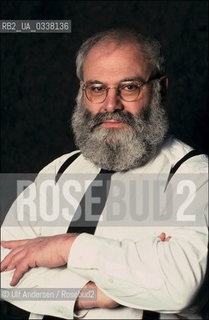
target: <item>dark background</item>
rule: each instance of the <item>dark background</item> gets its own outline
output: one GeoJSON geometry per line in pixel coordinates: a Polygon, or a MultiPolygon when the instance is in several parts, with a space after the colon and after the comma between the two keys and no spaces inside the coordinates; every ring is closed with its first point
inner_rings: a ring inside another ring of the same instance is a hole
{"type": "MultiPolygon", "coordinates": [[[[169,93],[167,105],[172,132],[180,139],[203,152],[208,153],[208,10],[208,1],[37,1],[26,1],[1,1],[1,19],[15,20],[72,19],[72,34],[1,34],[1,172],[6,173],[37,172],[55,158],[74,149],[72,133],[69,128],[69,122],[79,84],[75,74],[75,55],[81,44],[86,38],[97,32],[114,27],[131,27],[147,35],[152,35],[163,43],[167,57],[167,75],[169,79],[169,93]]],[[[11,196],[4,197],[11,198],[4,207],[9,207],[10,200],[16,197],[14,191],[11,196]]],[[[6,320],[11,318],[4,307],[6,320]]]]}
{"type": "Polygon", "coordinates": [[[69,122],[79,84],[75,74],[75,55],[82,42],[88,37],[97,32],[114,27],[128,27],[135,28],[144,34],[154,36],[163,43],[167,57],[167,74],[169,78],[169,94],[167,106],[171,125],[171,130],[176,136],[192,146],[198,148],[203,152],[208,153],[208,111],[207,107],[208,73],[208,5],[207,1],[1,1],[1,19],[37,20],[42,19],[72,19],[72,34],[1,34],[2,48],[1,63],[1,168],[3,173],[10,172],[37,172],[44,166],[57,157],[74,149],[72,133],[69,128],[69,122]]]}

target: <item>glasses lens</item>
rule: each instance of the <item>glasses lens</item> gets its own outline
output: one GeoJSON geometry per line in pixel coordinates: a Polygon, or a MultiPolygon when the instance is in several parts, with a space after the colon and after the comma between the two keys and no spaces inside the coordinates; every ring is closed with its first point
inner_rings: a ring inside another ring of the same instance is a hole
{"type": "Polygon", "coordinates": [[[140,91],[140,87],[138,83],[131,82],[131,83],[124,84],[119,87],[120,95],[123,100],[128,101],[133,101],[137,99],[140,91]]]}
{"type": "Polygon", "coordinates": [[[85,89],[86,95],[89,101],[93,102],[94,103],[100,103],[104,101],[106,97],[106,88],[104,86],[96,84],[97,85],[88,85],[85,89]]]}
{"type": "MultiPolygon", "coordinates": [[[[143,84],[142,82],[141,84],[134,82],[130,82],[126,83],[121,83],[118,88],[117,90],[117,94],[125,101],[129,101],[129,102],[137,100],[138,96],[140,92],[140,89],[143,84]]],[[[90,84],[85,87],[85,92],[87,99],[93,103],[103,103],[105,100],[107,96],[107,90],[108,90],[104,85],[100,84],[90,84]]]]}

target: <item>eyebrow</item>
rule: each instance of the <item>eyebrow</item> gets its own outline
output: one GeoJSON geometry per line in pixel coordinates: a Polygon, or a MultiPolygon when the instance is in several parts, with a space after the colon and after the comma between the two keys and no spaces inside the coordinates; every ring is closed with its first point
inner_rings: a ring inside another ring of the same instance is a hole
{"type": "Polygon", "coordinates": [[[85,82],[87,83],[85,84],[102,84],[104,83],[98,80],[89,80],[85,82]]]}
{"type": "Polygon", "coordinates": [[[125,78],[119,81],[121,82],[132,81],[136,81],[145,82],[145,80],[144,80],[140,77],[133,77],[129,78],[125,78]]]}
{"type": "MultiPolygon", "coordinates": [[[[120,80],[119,83],[124,82],[132,81],[136,81],[145,82],[141,77],[132,77],[130,78],[125,78],[120,80]]],[[[86,84],[104,84],[104,83],[98,80],[90,80],[86,81],[86,84]]]]}

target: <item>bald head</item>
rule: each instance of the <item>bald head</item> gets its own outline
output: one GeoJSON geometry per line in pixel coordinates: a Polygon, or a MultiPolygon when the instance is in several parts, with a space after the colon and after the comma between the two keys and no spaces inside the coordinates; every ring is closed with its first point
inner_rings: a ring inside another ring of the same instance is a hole
{"type": "Polygon", "coordinates": [[[100,42],[91,48],[85,60],[83,68],[83,80],[88,82],[89,78],[89,73],[91,73],[90,78],[95,79],[101,79],[107,72],[109,73],[111,78],[115,77],[116,78],[119,73],[119,71],[121,75],[121,79],[118,78],[117,81],[120,81],[124,78],[130,78],[137,74],[143,78],[145,74],[145,80],[149,77],[152,71],[152,66],[150,63],[143,55],[140,48],[136,44],[126,42],[124,43],[119,43],[111,41],[105,42],[100,42]]]}
{"type": "Polygon", "coordinates": [[[104,48],[110,43],[114,43],[115,47],[129,44],[133,48],[139,50],[140,54],[152,67],[152,76],[157,74],[162,75],[165,73],[164,58],[161,53],[161,45],[157,40],[146,37],[139,33],[133,31],[120,29],[115,29],[99,33],[88,39],[84,42],[78,52],[76,61],[77,69],[77,75],[80,80],[83,80],[83,69],[85,61],[91,49],[95,46],[100,46],[104,48]]]}

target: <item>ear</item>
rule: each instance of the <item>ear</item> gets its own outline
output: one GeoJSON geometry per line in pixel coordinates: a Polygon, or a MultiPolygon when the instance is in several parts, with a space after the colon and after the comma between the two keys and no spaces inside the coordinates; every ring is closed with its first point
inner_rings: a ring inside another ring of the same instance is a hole
{"type": "Polygon", "coordinates": [[[84,82],[82,81],[80,81],[80,88],[84,82]]]}
{"type": "Polygon", "coordinates": [[[168,89],[168,78],[165,76],[164,75],[161,79],[161,95],[163,100],[165,100],[167,95],[168,89]]]}

